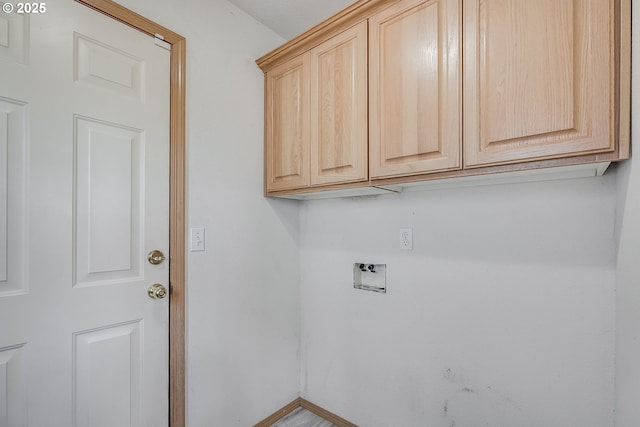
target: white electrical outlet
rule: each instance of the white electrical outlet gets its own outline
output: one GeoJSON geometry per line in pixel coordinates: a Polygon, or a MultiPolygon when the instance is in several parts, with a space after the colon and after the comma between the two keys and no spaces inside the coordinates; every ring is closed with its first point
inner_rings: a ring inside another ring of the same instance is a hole
{"type": "Polygon", "coordinates": [[[204,227],[191,227],[190,244],[190,251],[205,251],[205,231],[204,227]]]}
{"type": "Polygon", "coordinates": [[[399,236],[400,238],[400,249],[403,250],[413,250],[413,243],[412,228],[402,228],[401,227],[399,236]]]}

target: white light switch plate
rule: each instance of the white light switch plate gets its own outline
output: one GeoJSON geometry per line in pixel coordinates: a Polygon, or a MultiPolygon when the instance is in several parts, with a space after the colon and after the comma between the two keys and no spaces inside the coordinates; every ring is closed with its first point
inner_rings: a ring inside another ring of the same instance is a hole
{"type": "Polygon", "coordinates": [[[190,251],[205,251],[205,227],[192,227],[190,235],[190,251]]]}

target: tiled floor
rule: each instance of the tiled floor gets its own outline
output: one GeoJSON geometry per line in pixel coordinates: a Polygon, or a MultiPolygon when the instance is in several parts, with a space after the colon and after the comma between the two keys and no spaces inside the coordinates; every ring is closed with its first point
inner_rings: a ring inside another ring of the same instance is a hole
{"type": "Polygon", "coordinates": [[[338,427],[331,423],[321,418],[303,408],[300,407],[295,410],[271,426],[272,427],[338,427]]]}

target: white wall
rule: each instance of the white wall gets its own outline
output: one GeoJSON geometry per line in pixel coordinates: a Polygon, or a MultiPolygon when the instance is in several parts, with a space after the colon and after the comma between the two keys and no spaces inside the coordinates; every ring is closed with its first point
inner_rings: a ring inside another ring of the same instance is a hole
{"type": "Polygon", "coordinates": [[[263,90],[263,76],[253,61],[284,41],[224,0],[118,0],[124,5],[187,37],[187,136],[188,158],[188,224],[206,227],[207,251],[188,254],[187,325],[188,357],[187,400],[188,426],[205,426],[244,427],[252,425],[298,396],[299,336],[298,205],[291,202],[262,198],[263,90]]]}
{"type": "Polygon", "coordinates": [[[615,175],[598,178],[411,193],[364,198],[305,202],[301,212],[302,394],[310,400],[364,427],[475,427],[479,426],[556,427],[612,427],[614,418],[615,258],[614,231],[615,175]],[[352,289],[352,264],[356,262],[387,263],[387,295],[352,289]],[[400,227],[413,227],[415,248],[411,253],[398,250],[400,227]]]}
{"type": "MultiPolygon", "coordinates": [[[[617,276],[616,303],[617,307],[616,344],[616,427],[637,427],[640,422],[640,163],[638,147],[640,143],[637,130],[640,125],[640,98],[636,96],[632,101],[632,148],[636,149],[633,157],[620,165],[617,171],[617,189],[618,193],[617,208],[617,230],[619,238],[617,266],[617,276]]],[[[633,23],[632,34],[634,48],[632,54],[632,92],[636,92],[640,84],[640,21],[633,23]]]]}

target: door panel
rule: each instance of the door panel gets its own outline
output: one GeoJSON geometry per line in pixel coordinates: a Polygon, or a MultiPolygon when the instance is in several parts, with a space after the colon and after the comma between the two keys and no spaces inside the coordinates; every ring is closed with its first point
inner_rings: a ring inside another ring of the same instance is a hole
{"type": "Polygon", "coordinates": [[[25,199],[26,149],[27,136],[26,131],[27,109],[24,102],[0,97],[0,297],[26,292],[26,284],[24,280],[25,256],[24,252],[25,244],[25,199]]]}
{"type": "Polygon", "coordinates": [[[135,321],[126,324],[110,326],[74,334],[74,381],[73,398],[75,410],[74,427],[142,427],[142,367],[142,328],[141,321],[135,321]]]}
{"type": "Polygon", "coordinates": [[[106,123],[83,117],[75,117],[75,141],[76,199],[75,255],[76,276],[74,286],[120,282],[124,280],[141,279],[141,233],[143,227],[141,186],[143,182],[144,160],[142,149],[144,142],[143,130],[129,128],[111,123],[106,123]]]}
{"type": "Polygon", "coordinates": [[[0,426],[6,427],[21,426],[26,425],[27,401],[25,382],[24,359],[24,344],[4,348],[0,348],[0,426]]]}
{"type": "Polygon", "coordinates": [[[75,80],[84,82],[122,94],[127,95],[143,100],[145,84],[144,60],[113,47],[87,37],[81,34],[74,33],[74,71],[75,80]]]}
{"type": "Polygon", "coordinates": [[[613,123],[613,80],[610,68],[614,62],[612,17],[614,1],[498,0],[464,1],[465,57],[464,129],[465,166],[469,167],[598,152],[614,151],[613,123]]]}
{"type": "MultiPolygon", "coordinates": [[[[25,14],[12,14],[0,13],[0,57],[13,62],[24,64],[28,62],[29,32],[29,15],[25,14]]],[[[7,2],[0,1],[0,6],[7,2]]]]}
{"type": "Polygon", "coordinates": [[[155,282],[168,286],[169,261],[153,266],[146,261],[146,254],[156,248],[168,254],[169,186],[169,51],[155,45],[152,38],[73,1],[63,0],[48,5],[46,13],[18,19],[4,13],[8,35],[29,29],[21,40],[28,43],[20,48],[2,49],[3,22],[0,26],[0,116],[0,146],[0,176],[7,176],[6,183],[0,180],[0,247],[6,244],[6,281],[0,274],[0,391],[6,383],[8,392],[0,394],[0,427],[74,426],[163,427],[168,425],[168,299],[151,300],[146,289],[155,282]],[[11,421],[2,425],[5,412],[11,421]]]}

